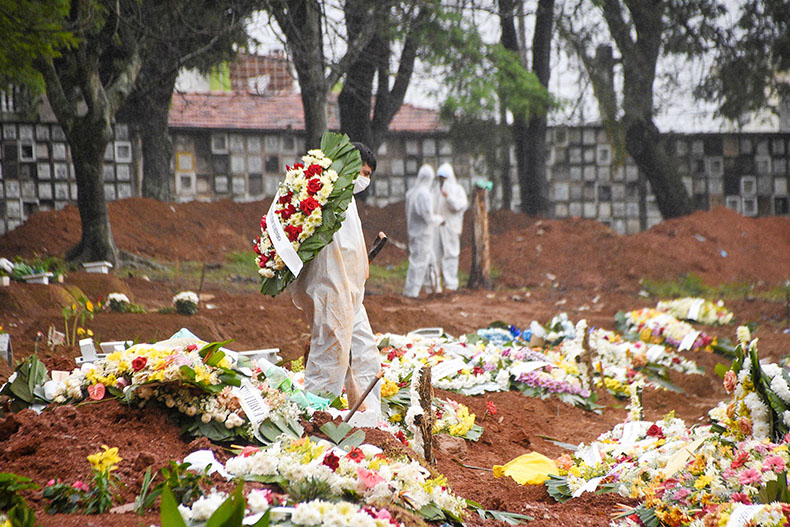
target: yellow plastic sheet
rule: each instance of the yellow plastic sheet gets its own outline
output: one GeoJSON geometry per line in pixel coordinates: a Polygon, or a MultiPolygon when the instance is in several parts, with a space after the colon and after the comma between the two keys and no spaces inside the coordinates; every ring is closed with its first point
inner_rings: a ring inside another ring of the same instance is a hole
{"type": "Polygon", "coordinates": [[[536,452],[532,452],[518,457],[510,461],[504,465],[494,465],[493,472],[495,477],[509,476],[521,485],[539,485],[544,483],[548,478],[550,474],[556,475],[560,474],[553,460],[543,455],[536,452]]]}

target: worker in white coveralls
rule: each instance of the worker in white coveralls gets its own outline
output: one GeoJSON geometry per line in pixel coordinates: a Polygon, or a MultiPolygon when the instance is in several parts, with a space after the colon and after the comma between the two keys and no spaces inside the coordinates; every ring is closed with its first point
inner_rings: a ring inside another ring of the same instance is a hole
{"type": "Polygon", "coordinates": [[[435,211],[443,220],[438,229],[434,244],[436,263],[436,274],[433,279],[433,283],[440,284],[440,276],[443,280],[445,289],[455,292],[458,288],[458,261],[460,250],[460,238],[463,227],[463,216],[469,204],[465,190],[457,181],[452,166],[448,163],[442,163],[437,170],[438,190],[435,194],[435,211]]]}
{"type": "MultiPolygon", "coordinates": [[[[355,201],[352,197],[340,229],[334,234],[332,242],[325,246],[312,261],[307,264],[292,285],[293,303],[304,312],[311,323],[310,349],[305,369],[305,388],[314,393],[329,393],[340,396],[345,382],[349,407],[353,406],[381,368],[379,354],[363,302],[365,285],[368,274],[368,257],[362,228],[355,201]]],[[[361,171],[354,184],[354,194],[365,190],[376,167],[376,156],[365,144],[353,143],[361,155],[362,165],[361,171]]],[[[380,385],[376,384],[358,410],[370,410],[380,413],[380,385]]]]}
{"type": "Polygon", "coordinates": [[[435,291],[438,284],[431,284],[431,278],[434,274],[435,264],[434,237],[438,226],[444,220],[434,212],[434,202],[432,194],[432,185],[434,178],[434,169],[429,165],[425,164],[419,170],[415,186],[406,193],[406,214],[408,237],[408,267],[404,291],[405,296],[415,298],[419,296],[423,284],[429,292],[435,291]]]}

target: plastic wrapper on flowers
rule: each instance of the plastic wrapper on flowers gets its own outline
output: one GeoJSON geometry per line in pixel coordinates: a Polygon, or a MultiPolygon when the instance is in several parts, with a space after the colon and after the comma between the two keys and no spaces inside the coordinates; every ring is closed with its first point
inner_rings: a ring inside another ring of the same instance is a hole
{"type": "Polygon", "coordinates": [[[331,241],[334,234],[339,230],[348,206],[353,196],[353,183],[361,168],[360,156],[345,134],[326,133],[322,138],[320,150],[311,150],[302,158],[302,162],[286,168],[285,178],[280,184],[269,215],[262,216],[259,235],[254,241],[253,246],[262,281],[261,292],[275,297],[296,277],[286,263],[288,256],[278,253],[275,244],[281,232],[286,237],[281,248],[288,250],[303,263],[309,262],[331,241]],[[279,226],[266,224],[270,219],[275,219],[279,226]]]}
{"type": "Polygon", "coordinates": [[[702,298],[688,297],[658,302],[656,308],[658,310],[669,314],[679,319],[710,325],[725,325],[731,322],[733,313],[726,308],[721,300],[715,303],[702,298]]]}
{"type": "Polygon", "coordinates": [[[176,411],[184,432],[194,436],[204,436],[214,441],[229,441],[239,438],[247,441],[270,442],[283,434],[299,437],[302,433],[300,418],[309,416],[315,408],[328,402],[299,389],[289,379],[285,370],[271,365],[264,365],[265,371],[244,357],[227,354],[220,348],[227,342],[207,344],[196,339],[173,339],[153,344],[138,344],[124,350],[114,352],[92,364],[87,363],[76,369],[63,381],[43,379],[40,390],[43,400],[56,404],[72,403],[86,399],[100,400],[106,397],[115,397],[127,404],[143,407],[156,402],[176,411]]]}
{"type": "Polygon", "coordinates": [[[375,446],[366,444],[339,446],[323,439],[305,437],[297,440],[283,439],[259,450],[249,449],[226,462],[225,468],[232,476],[246,480],[278,485],[297,502],[299,495],[308,491],[324,500],[336,500],[341,497],[363,504],[387,504],[387,508],[400,507],[431,521],[447,520],[460,522],[466,510],[466,500],[455,495],[450,489],[445,478],[440,475],[435,476],[418,462],[404,457],[391,457],[375,446]]]}
{"type": "Polygon", "coordinates": [[[628,312],[618,312],[615,317],[615,328],[630,340],[639,340],[652,344],[660,344],[678,349],[680,351],[688,350],[693,351],[715,351],[726,356],[732,356],[733,350],[731,345],[728,341],[715,338],[695,329],[692,325],[679,319],[668,313],[651,308],[644,308],[628,312]]]}

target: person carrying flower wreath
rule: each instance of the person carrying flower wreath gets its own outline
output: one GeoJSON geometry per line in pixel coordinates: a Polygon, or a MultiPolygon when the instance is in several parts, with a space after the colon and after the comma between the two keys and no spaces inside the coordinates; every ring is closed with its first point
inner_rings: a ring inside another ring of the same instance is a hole
{"type": "MultiPolygon", "coordinates": [[[[355,201],[352,197],[341,226],[332,239],[313,260],[306,264],[291,288],[293,303],[305,313],[311,325],[311,338],[305,369],[305,388],[315,394],[329,393],[339,397],[345,383],[349,407],[353,406],[365,389],[377,375],[381,368],[379,354],[363,301],[365,285],[368,274],[368,257],[360,219],[355,201]]],[[[354,195],[366,189],[377,164],[376,155],[363,143],[352,143],[361,154],[362,168],[354,184],[354,195]]],[[[368,409],[380,413],[380,385],[377,384],[366,398],[360,410],[368,409]]]]}

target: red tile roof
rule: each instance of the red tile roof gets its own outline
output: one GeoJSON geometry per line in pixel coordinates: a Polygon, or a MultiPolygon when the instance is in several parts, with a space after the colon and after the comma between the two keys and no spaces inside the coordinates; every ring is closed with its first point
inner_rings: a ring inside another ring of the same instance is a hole
{"type": "MultiPolygon", "coordinates": [[[[300,94],[269,96],[252,95],[244,92],[211,92],[209,93],[174,93],[169,116],[169,126],[173,128],[235,129],[258,130],[304,130],[303,111],[300,94]]],[[[446,127],[440,122],[438,111],[404,104],[396,114],[390,126],[390,132],[426,133],[446,131],[446,127]]],[[[329,128],[335,130],[339,128],[338,114],[336,106],[336,97],[332,97],[329,109],[329,128]]]]}

